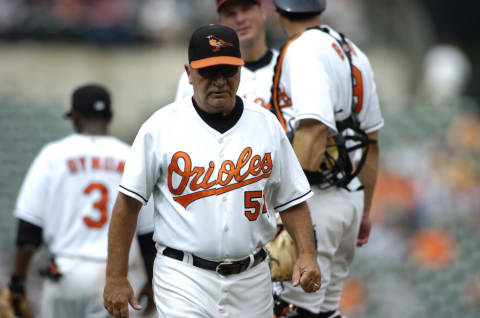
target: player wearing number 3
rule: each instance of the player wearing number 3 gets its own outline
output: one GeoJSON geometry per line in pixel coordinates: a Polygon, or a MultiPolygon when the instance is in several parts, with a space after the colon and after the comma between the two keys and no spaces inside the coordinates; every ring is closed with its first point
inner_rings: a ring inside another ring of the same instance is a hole
{"type": "Polygon", "coordinates": [[[182,99],[160,109],[143,124],[133,144],[131,155],[127,161],[110,229],[106,287],[104,292],[105,306],[114,317],[127,317],[128,303],[137,308],[126,274],[127,252],[139,207],[153,194],[155,217],[155,230],[154,237],[158,251],[154,268],[154,293],[158,317],[273,317],[272,285],[264,247],[275,235],[275,211],[280,212],[284,225],[295,240],[298,253],[297,263],[294,272],[294,283],[303,287],[305,291],[312,292],[318,289],[321,277],[315,255],[314,242],[309,211],[304,201],[313,194],[286,136],[274,115],[263,108],[236,95],[240,79],[240,66],[244,63],[240,56],[239,41],[234,29],[219,25],[206,25],[196,30],[191,37],[189,47],[189,63],[185,67],[194,90],[193,97],[182,99]],[[220,39],[212,45],[211,38],[220,39]]]}
{"type": "MultiPolygon", "coordinates": [[[[66,117],[72,120],[76,133],[44,146],[30,167],[19,194],[14,215],[19,219],[16,260],[9,286],[13,295],[19,297],[25,293],[24,281],[33,251],[43,242],[47,244],[49,251],[54,257],[43,286],[41,309],[41,318],[87,318],[109,317],[102,303],[102,295],[105,278],[108,230],[111,214],[126,160],[130,147],[116,138],[107,135],[107,127],[112,115],[110,95],[105,88],[93,84],[79,87],[73,92],[71,109],[67,112],[66,117]]],[[[142,212],[137,231],[141,248],[147,265],[153,265],[148,254],[155,250],[152,238],[153,231],[152,220],[153,210],[142,212]]],[[[151,282],[147,282],[146,292],[151,282]]]]}

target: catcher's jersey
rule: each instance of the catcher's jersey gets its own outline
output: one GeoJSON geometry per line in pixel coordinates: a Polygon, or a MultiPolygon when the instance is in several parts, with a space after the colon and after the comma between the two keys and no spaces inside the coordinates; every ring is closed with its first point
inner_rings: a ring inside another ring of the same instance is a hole
{"type": "MultiPolygon", "coordinates": [[[[14,214],[17,217],[42,228],[44,241],[53,255],[76,256],[92,259],[107,260],[107,234],[114,202],[118,193],[117,188],[120,182],[129,148],[127,144],[111,136],[90,136],[79,134],[73,134],[62,139],[45,145],[35,159],[26,176],[19,194],[14,214]]],[[[137,229],[140,234],[153,232],[152,218],[147,211],[141,212],[137,229]]]]}
{"type": "MultiPolygon", "coordinates": [[[[270,49],[271,54],[268,54],[268,60],[261,61],[261,65],[252,67],[253,71],[246,66],[241,67],[241,79],[237,94],[238,95],[247,100],[252,101],[266,108],[270,108],[269,103],[271,95],[271,88],[274,71],[274,67],[279,53],[276,50],[270,49]]],[[[191,97],[193,94],[193,88],[189,81],[187,73],[183,72],[180,78],[177,89],[176,101],[185,97],[191,97]]]]}
{"type": "MultiPolygon", "coordinates": [[[[318,120],[328,126],[332,135],[338,132],[335,122],[344,120],[350,116],[352,109],[352,85],[350,65],[347,57],[340,47],[340,45],[333,37],[340,39],[340,35],[335,31],[327,26],[322,26],[329,29],[331,35],[317,29],[309,29],[293,37],[286,43],[281,52],[275,70],[275,74],[272,92],[272,107],[281,110],[280,120],[285,129],[289,131],[295,128],[300,120],[310,118],[318,120]]],[[[358,101],[357,113],[361,129],[368,133],[378,130],[383,126],[383,122],[374,80],[373,71],[366,55],[348,39],[352,52],[353,72],[356,83],[353,94],[358,101]]]]}
{"type": "MultiPolygon", "coordinates": [[[[142,125],[132,146],[132,152],[127,162],[119,191],[144,203],[153,194],[155,213],[155,227],[154,238],[160,245],[167,246],[213,260],[235,259],[245,257],[262,247],[273,238],[275,231],[275,211],[282,211],[307,199],[312,195],[309,184],[298,162],[288,139],[273,114],[255,104],[244,101],[243,112],[235,125],[224,133],[220,133],[205,122],[194,108],[191,98],[184,98],[160,109],[142,125]]],[[[241,107],[241,99],[237,98],[238,103],[236,107],[241,107]]]]}

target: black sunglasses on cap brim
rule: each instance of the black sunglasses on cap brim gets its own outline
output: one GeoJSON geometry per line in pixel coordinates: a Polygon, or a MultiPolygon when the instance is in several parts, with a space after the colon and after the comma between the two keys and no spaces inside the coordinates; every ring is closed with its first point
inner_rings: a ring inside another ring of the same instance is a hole
{"type": "Polygon", "coordinates": [[[214,79],[220,76],[222,76],[225,78],[230,78],[237,74],[239,68],[238,66],[228,65],[215,65],[217,66],[212,66],[203,68],[199,68],[198,71],[201,76],[206,79],[214,79]]]}

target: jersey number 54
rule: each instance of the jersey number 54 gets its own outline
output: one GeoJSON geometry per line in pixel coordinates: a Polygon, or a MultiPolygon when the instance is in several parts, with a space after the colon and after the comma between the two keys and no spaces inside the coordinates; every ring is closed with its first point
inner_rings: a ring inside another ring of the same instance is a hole
{"type": "Polygon", "coordinates": [[[266,201],[262,191],[246,191],[244,194],[244,202],[245,210],[245,216],[251,221],[255,221],[258,217],[262,208],[262,213],[267,213],[266,201]],[[261,204],[262,201],[263,196],[263,208],[261,204]]]}

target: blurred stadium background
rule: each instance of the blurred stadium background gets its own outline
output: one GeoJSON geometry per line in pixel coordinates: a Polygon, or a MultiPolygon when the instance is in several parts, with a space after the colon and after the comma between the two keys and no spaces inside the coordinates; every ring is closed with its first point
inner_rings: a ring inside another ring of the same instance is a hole
{"type": "MultiPolygon", "coordinates": [[[[358,250],[342,300],[343,312],[350,318],[458,317],[467,318],[480,317],[480,88],[480,44],[479,1],[413,0],[330,0],[325,18],[327,23],[344,32],[367,52],[374,69],[385,122],[381,135],[381,168],[373,209],[374,226],[369,245],[358,250]]],[[[62,117],[69,104],[72,88],[85,82],[102,82],[112,90],[115,112],[112,133],[130,144],[141,123],[158,108],[170,102],[174,97],[176,86],[186,60],[186,47],[190,33],[201,24],[216,21],[214,0],[0,0],[0,170],[0,285],[7,281],[13,260],[16,223],[12,215],[18,190],[29,165],[43,144],[69,134],[72,128],[62,117]]],[[[37,273],[44,261],[42,252],[36,255],[29,279],[30,297],[35,308],[39,306],[40,280],[37,273]]],[[[285,38],[277,24],[271,0],[264,0],[269,16],[268,39],[277,49],[285,38]]]]}

